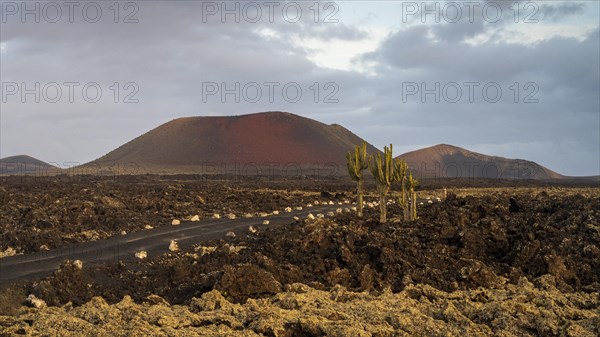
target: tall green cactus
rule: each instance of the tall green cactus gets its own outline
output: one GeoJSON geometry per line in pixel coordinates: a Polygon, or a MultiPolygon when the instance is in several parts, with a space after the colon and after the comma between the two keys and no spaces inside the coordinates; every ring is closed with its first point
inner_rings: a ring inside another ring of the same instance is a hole
{"type": "Polygon", "coordinates": [[[414,178],[413,177],[412,172],[410,172],[410,173],[407,180],[407,187],[409,188],[411,199],[410,220],[415,220],[418,218],[417,215],[417,211],[416,194],[414,190],[414,189],[418,184],[418,180],[414,178]]]}
{"type": "Polygon", "coordinates": [[[380,198],[380,222],[384,224],[387,220],[386,196],[394,179],[394,165],[392,157],[392,146],[390,143],[390,147],[384,147],[384,153],[383,158],[380,152],[375,156],[371,157],[370,164],[370,170],[376,182],[378,191],[380,198]]]}
{"type": "Polygon", "coordinates": [[[366,142],[363,142],[362,146],[355,146],[354,152],[350,152],[346,155],[348,171],[351,178],[357,182],[357,195],[358,201],[357,214],[358,218],[363,216],[363,170],[367,169],[369,164],[367,156],[366,146],[366,142]]]}
{"type": "Polygon", "coordinates": [[[408,171],[408,166],[405,160],[398,158],[394,162],[394,180],[399,183],[401,190],[400,197],[399,195],[398,201],[399,205],[403,211],[404,220],[408,220],[409,218],[408,201],[406,183],[407,177],[406,175],[408,171]]]}

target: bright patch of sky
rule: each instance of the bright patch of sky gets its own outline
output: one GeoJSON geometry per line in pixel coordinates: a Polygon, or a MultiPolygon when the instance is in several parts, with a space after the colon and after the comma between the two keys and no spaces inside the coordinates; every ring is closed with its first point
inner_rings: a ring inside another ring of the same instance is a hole
{"type": "MultiPolygon", "coordinates": [[[[518,3],[503,1],[473,1],[339,1],[335,2],[337,11],[330,10],[326,13],[321,13],[322,18],[328,14],[332,14],[331,18],[349,26],[360,29],[368,34],[363,38],[355,40],[331,39],[325,36],[293,39],[296,45],[305,49],[310,60],[320,67],[373,74],[371,68],[352,61],[357,57],[375,50],[389,35],[416,25],[425,25],[432,26],[470,23],[475,26],[479,22],[483,21],[485,28],[482,32],[460,41],[472,45],[494,42],[502,42],[527,45],[560,36],[582,40],[592,31],[598,27],[598,14],[600,5],[598,1],[534,1],[518,3]],[[573,6],[579,4],[583,6],[582,11],[572,15],[544,17],[543,10],[549,4],[555,6],[566,5],[573,6]],[[428,11],[438,8],[439,17],[428,11]]],[[[430,37],[434,42],[438,41],[433,32],[429,32],[430,37]]],[[[262,35],[270,38],[275,36],[267,31],[262,35]]],[[[337,23],[320,23],[332,25],[337,23]]]]}

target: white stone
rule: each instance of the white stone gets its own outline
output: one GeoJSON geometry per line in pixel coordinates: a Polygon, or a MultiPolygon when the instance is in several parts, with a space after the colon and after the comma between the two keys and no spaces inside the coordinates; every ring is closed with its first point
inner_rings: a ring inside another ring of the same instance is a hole
{"type": "Polygon", "coordinates": [[[123,236],[127,234],[127,233],[125,230],[121,231],[120,235],[121,234],[123,236]]]}
{"type": "Polygon", "coordinates": [[[341,214],[343,211],[343,209],[341,208],[337,208],[336,211],[336,213],[341,214]]]}
{"type": "Polygon", "coordinates": [[[248,231],[253,234],[257,232],[257,228],[254,226],[249,226],[248,231]]]}
{"type": "Polygon", "coordinates": [[[293,220],[296,221],[300,220],[300,218],[296,216],[295,217],[294,215],[293,220]]]}
{"type": "Polygon", "coordinates": [[[265,225],[269,225],[270,221],[269,223],[269,220],[264,220],[262,224],[265,225]]]}
{"type": "Polygon", "coordinates": [[[316,219],[315,218],[315,216],[311,213],[310,212],[307,216],[307,219],[312,220],[316,219]]]}
{"type": "MultiPolygon", "coordinates": [[[[146,224],[148,225],[145,225],[144,229],[148,229],[146,230],[150,229],[153,229],[153,226],[146,224]]],[[[179,221],[178,219],[177,221],[179,221]]]]}
{"type": "Polygon", "coordinates": [[[269,216],[269,214],[264,212],[260,212],[262,213],[259,213],[259,217],[265,217],[269,216]]]}
{"type": "Polygon", "coordinates": [[[72,262],[72,264],[76,269],[81,270],[83,267],[83,262],[80,260],[76,260],[72,262]]]}
{"type": "Polygon", "coordinates": [[[251,218],[254,216],[250,213],[246,213],[245,215],[244,213],[244,218],[251,218]]]}
{"type": "Polygon", "coordinates": [[[221,218],[220,215],[215,213],[216,214],[213,214],[212,218],[215,219],[220,219],[221,218]]]}
{"type": "Polygon", "coordinates": [[[229,213],[227,216],[227,218],[232,220],[235,219],[236,219],[236,215],[232,213],[229,213]]]}
{"type": "Polygon", "coordinates": [[[171,240],[169,247],[169,249],[171,252],[175,252],[179,251],[179,247],[177,242],[175,240],[171,240]]]}
{"type": "Polygon", "coordinates": [[[283,210],[287,213],[288,213],[292,212],[292,208],[291,207],[287,207],[283,210]]]}
{"type": "Polygon", "coordinates": [[[308,208],[313,207],[313,204],[310,203],[306,205],[306,207],[310,207],[308,208]]]}
{"type": "Polygon", "coordinates": [[[315,200],[314,203],[314,205],[319,205],[319,201],[317,200],[315,200]]]}
{"type": "Polygon", "coordinates": [[[135,252],[135,257],[139,259],[146,259],[147,257],[147,252],[145,251],[140,251],[136,253],[135,252]]]}
{"type": "Polygon", "coordinates": [[[434,202],[431,200],[427,200],[428,204],[432,204],[434,202]]]}
{"type": "Polygon", "coordinates": [[[200,221],[200,219],[199,215],[195,215],[191,217],[190,221],[195,222],[200,221]]]}
{"type": "Polygon", "coordinates": [[[318,215],[317,213],[317,218],[324,218],[324,215],[320,213],[318,215]]]}
{"type": "Polygon", "coordinates": [[[45,308],[47,307],[47,305],[45,301],[36,297],[35,295],[31,294],[27,297],[26,301],[32,306],[38,309],[45,308]]]}
{"type": "Polygon", "coordinates": [[[279,215],[279,211],[277,210],[276,210],[271,213],[274,215],[279,215]]]}
{"type": "Polygon", "coordinates": [[[226,237],[231,238],[235,238],[236,236],[236,234],[232,231],[230,231],[226,233],[226,237]]]}
{"type": "Polygon", "coordinates": [[[329,201],[328,204],[330,205],[334,205],[334,202],[333,201],[329,201]]]}
{"type": "Polygon", "coordinates": [[[302,211],[303,209],[303,207],[299,206],[295,207],[295,210],[298,211],[302,211]]]}

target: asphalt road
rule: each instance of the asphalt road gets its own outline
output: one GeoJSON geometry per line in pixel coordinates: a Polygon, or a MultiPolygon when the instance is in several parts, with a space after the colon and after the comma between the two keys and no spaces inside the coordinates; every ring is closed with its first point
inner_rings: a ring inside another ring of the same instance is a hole
{"type": "Polygon", "coordinates": [[[310,212],[314,215],[331,211],[339,207],[348,207],[348,205],[341,206],[335,205],[320,205],[309,208],[305,208],[301,211],[296,211],[263,217],[228,219],[207,219],[196,222],[183,222],[179,225],[174,226],[170,225],[114,237],[104,240],[80,243],[67,246],[52,250],[23,255],[19,255],[0,259],[0,286],[14,281],[39,278],[51,274],[66,260],[82,260],[84,264],[95,263],[108,263],[135,259],[135,252],[147,251],[149,258],[167,252],[171,240],[176,240],[181,248],[186,248],[196,244],[215,239],[224,238],[227,232],[232,231],[239,235],[247,235],[250,224],[262,228],[272,227],[291,222],[294,216],[305,218],[310,212]],[[269,220],[269,225],[262,225],[264,220],[269,220]]]}

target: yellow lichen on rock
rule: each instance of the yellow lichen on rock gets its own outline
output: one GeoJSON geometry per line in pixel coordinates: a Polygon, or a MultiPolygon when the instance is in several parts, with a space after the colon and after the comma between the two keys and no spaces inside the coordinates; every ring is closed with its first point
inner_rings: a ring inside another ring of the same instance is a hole
{"type": "Polygon", "coordinates": [[[379,294],[364,292],[351,292],[338,285],[327,291],[317,290],[303,284],[285,285],[284,291],[265,298],[249,299],[243,304],[231,303],[227,295],[215,289],[195,298],[187,306],[173,305],[156,295],[150,295],[145,303],[137,304],[127,296],[120,302],[113,305],[98,297],[79,307],[24,308],[18,317],[0,316],[3,332],[10,334],[24,333],[30,335],[61,336],[109,336],[113,337],[137,335],[160,336],[288,336],[295,334],[337,336],[531,336],[539,335],[596,336],[600,325],[600,301],[598,293],[562,293],[553,286],[553,276],[545,275],[535,281],[535,285],[524,278],[516,285],[509,284],[497,289],[479,289],[463,291],[445,292],[427,285],[409,285],[401,292],[395,294],[387,290],[379,294]]]}

